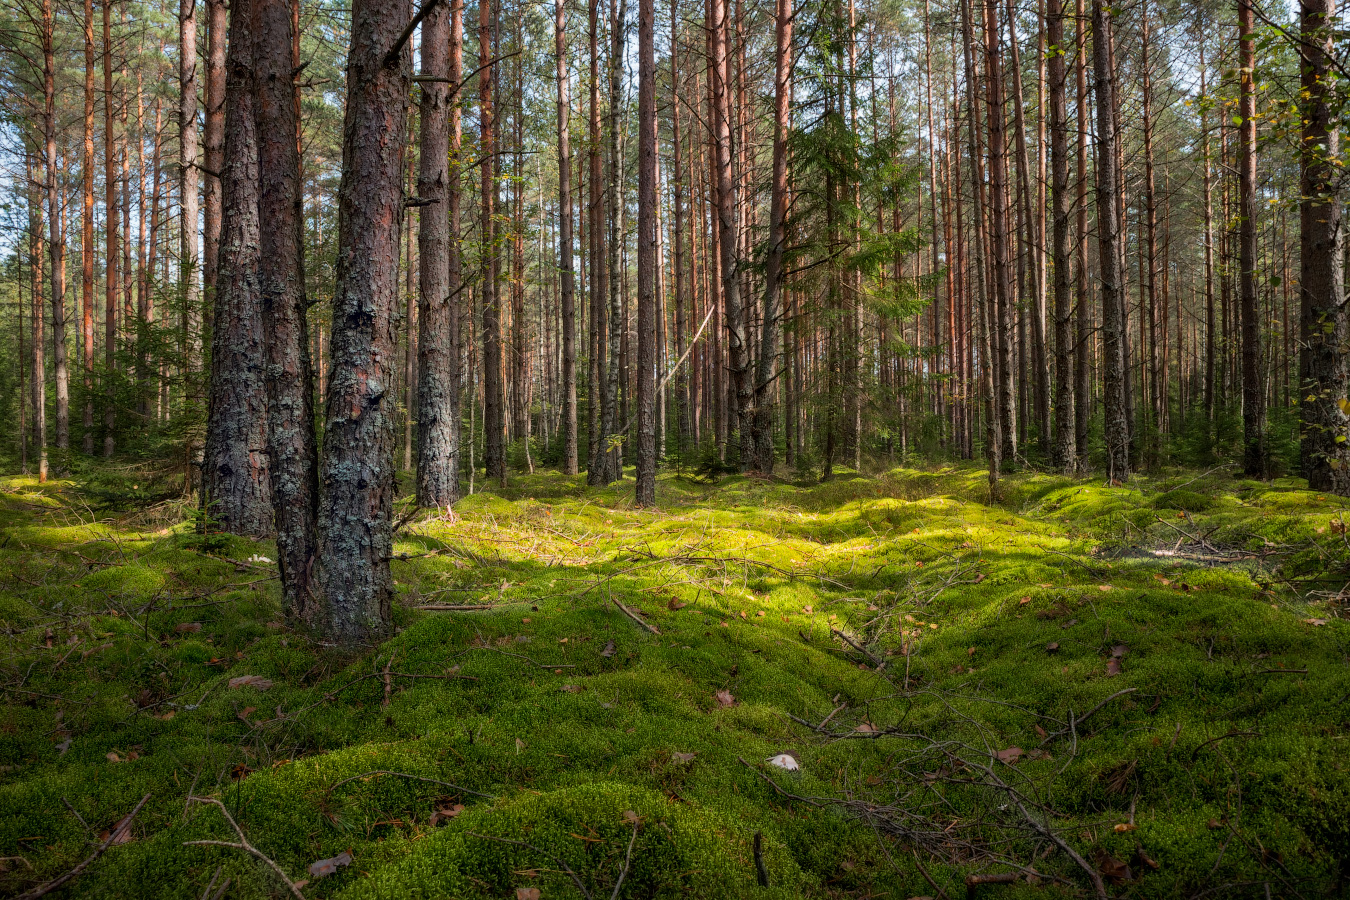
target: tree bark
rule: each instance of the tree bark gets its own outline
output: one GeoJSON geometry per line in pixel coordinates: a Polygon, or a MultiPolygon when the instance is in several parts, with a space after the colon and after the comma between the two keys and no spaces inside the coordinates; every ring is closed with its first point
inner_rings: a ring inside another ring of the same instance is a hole
{"type": "Polygon", "coordinates": [[[207,46],[205,79],[203,143],[204,155],[202,258],[206,308],[213,310],[223,224],[223,200],[220,174],[223,168],[225,115],[227,0],[207,0],[207,46]]]}
{"type": "Polygon", "coordinates": [[[1000,418],[1003,459],[1013,459],[1016,452],[1016,409],[1013,388],[1013,276],[1009,253],[1010,221],[1008,211],[1008,193],[1006,125],[1003,105],[1004,89],[999,37],[997,0],[984,0],[984,42],[988,137],[990,240],[995,318],[990,324],[996,356],[996,401],[1000,418]]]}
{"type": "Polygon", "coordinates": [[[104,166],[105,188],[105,336],[104,343],[105,357],[104,388],[105,394],[103,455],[110,458],[115,450],[116,406],[116,361],[118,262],[119,257],[118,242],[115,135],[113,100],[111,17],[111,3],[104,2],[102,13],[102,46],[104,86],[104,166]]]}
{"type": "Polygon", "coordinates": [[[450,339],[450,320],[453,314],[450,297],[450,269],[451,241],[448,210],[451,87],[448,80],[452,12],[440,2],[423,18],[420,50],[422,76],[445,80],[422,82],[421,87],[417,196],[424,205],[419,209],[419,290],[417,360],[417,504],[429,508],[447,509],[457,498],[455,473],[451,465],[457,461],[452,415],[451,370],[457,365],[450,339]]]}
{"type": "Polygon", "coordinates": [[[39,483],[46,483],[48,476],[48,456],[46,410],[45,322],[44,267],[43,255],[44,251],[42,197],[38,189],[37,172],[41,170],[34,158],[35,154],[30,150],[25,154],[28,216],[29,263],[31,273],[30,298],[32,333],[32,359],[31,382],[33,415],[32,428],[33,447],[37,455],[39,483]]]}
{"type": "Polygon", "coordinates": [[[261,538],[274,532],[268,438],[268,389],[264,361],[266,342],[258,278],[261,248],[257,130],[254,117],[252,36],[249,30],[250,0],[231,0],[231,34],[224,76],[224,127],[221,169],[221,225],[217,287],[213,297],[213,316],[210,390],[202,475],[203,505],[215,530],[261,538]]]}
{"type": "Polygon", "coordinates": [[[1109,48],[1114,15],[1105,8],[1102,0],[1092,0],[1093,55],[1097,114],[1096,163],[1097,224],[1102,302],[1104,409],[1109,483],[1124,483],[1129,477],[1130,432],[1126,410],[1126,394],[1129,390],[1126,373],[1125,315],[1121,229],[1121,197],[1118,189],[1117,170],[1120,137],[1116,127],[1116,75],[1111,65],[1109,48]]]}
{"type": "MultiPolygon", "coordinates": [[[[200,371],[202,341],[201,314],[197,286],[200,273],[198,235],[199,201],[198,139],[196,127],[197,107],[197,0],[180,0],[179,27],[180,38],[179,157],[180,220],[179,289],[181,293],[184,361],[190,377],[200,371]]],[[[189,387],[189,395],[195,394],[195,388],[189,387]]]]}
{"type": "Polygon", "coordinates": [[[81,311],[81,334],[84,396],[82,451],[91,456],[94,450],[94,267],[95,263],[94,230],[94,166],[95,50],[93,0],[85,0],[83,26],[85,70],[84,75],[81,262],[82,272],[81,311]]]}
{"type": "Polygon", "coordinates": [[[347,69],[348,100],[344,124],[342,180],[339,191],[339,249],[333,305],[332,368],[326,406],[316,576],[323,602],[323,630],[334,640],[349,644],[371,639],[388,631],[393,588],[389,565],[393,539],[391,512],[395,485],[393,456],[395,404],[392,391],[399,226],[402,210],[401,158],[405,146],[407,122],[406,99],[410,83],[410,56],[406,43],[391,60],[391,50],[412,15],[409,0],[358,0],[353,4],[351,49],[347,69]]]}
{"type": "Polygon", "coordinates": [[[55,413],[55,440],[58,450],[69,449],[69,380],[65,326],[65,248],[61,194],[59,185],[60,169],[57,152],[55,87],[54,22],[52,0],[43,0],[42,13],[43,86],[44,90],[43,132],[45,165],[45,180],[49,233],[48,245],[51,267],[52,342],[56,408],[55,413]]]}
{"type": "Polygon", "coordinates": [[[1052,232],[1055,360],[1054,371],[1054,410],[1055,422],[1054,465],[1068,475],[1078,467],[1074,425],[1075,410],[1072,333],[1073,316],[1068,146],[1068,122],[1066,100],[1067,75],[1063,25],[1065,0],[1048,0],[1049,6],[1047,19],[1050,139],[1052,182],[1052,232]]]}
{"type": "Polygon", "coordinates": [[[578,450],[575,295],[572,194],[571,189],[570,100],[567,58],[566,0],[555,0],[555,43],[557,91],[557,119],[559,198],[559,251],[561,323],[561,352],[563,467],[564,474],[576,475],[579,469],[578,450]]]}
{"type": "MultiPolygon", "coordinates": [[[[328,597],[328,608],[315,601],[315,561],[323,537],[315,533],[318,495],[311,373],[303,264],[302,199],[293,94],[292,24],[288,0],[250,0],[249,30],[254,41],[254,95],[259,167],[259,219],[262,224],[259,267],[259,286],[266,345],[270,471],[284,609],[289,617],[326,633],[345,636],[334,624],[334,598],[328,597]]],[[[369,322],[369,308],[354,308],[334,300],[334,330],[350,327],[350,317],[369,322]]],[[[345,467],[327,482],[334,492],[367,474],[345,467]]],[[[347,438],[330,405],[326,435],[330,446],[347,438]]],[[[370,523],[345,522],[343,540],[359,542],[358,528],[370,523]]],[[[367,377],[382,392],[387,381],[378,368],[367,377]]],[[[339,510],[328,510],[325,525],[339,525],[339,510]]],[[[378,470],[379,460],[372,456],[365,465],[378,470]]],[[[339,248],[347,249],[353,239],[339,240],[339,248]]],[[[339,341],[333,342],[336,365],[339,341]]],[[[353,58],[359,53],[353,37],[353,58]]],[[[359,578],[350,574],[354,589],[359,578]]],[[[344,272],[339,268],[339,291],[344,272]]]]}
{"type": "Polygon", "coordinates": [[[776,44],[773,147],[769,225],[759,357],[754,389],[753,456],[748,467],[767,475],[774,469],[773,421],[774,413],[771,390],[778,376],[779,354],[779,327],[786,232],[787,198],[787,143],[789,126],[792,73],[792,25],[794,14],[793,0],[777,0],[775,33],[776,44]]]}
{"type": "Polygon", "coordinates": [[[1257,253],[1256,138],[1255,57],[1253,0],[1239,0],[1239,119],[1239,286],[1243,419],[1244,471],[1248,476],[1264,478],[1269,475],[1269,453],[1266,429],[1266,394],[1262,368],[1261,327],[1256,280],[1257,253]]]}
{"type": "Polygon", "coordinates": [[[496,44],[492,0],[481,0],[479,11],[479,61],[484,67],[479,74],[480,101],[481,205],[480,239],[482,246],[482,266],[480,302],[482,322],[485,477],[504,484],[506,476],[505,440],[505,401],[500,296],[497,283],[497,234],[494,220],[497,189],[494,174],[497,161],[493,77],[495,66],[486,64],[494,57],[496,44]]]}
{"type": "Polygon", "coordinates": [[[660,264],[657,241],[657,170],[656,71],[654,41],[654,0],[639,0],[638,45],[639,69],[639,93],[637,311],[637,446],[635,500],[639,506],[654,506],[656,502],[656,453],[657,268],[660,264]]]}
{"type": "Polygon", "coordinates": [[[1343,267],[1344,243],[1342,210],[1338,193],[1338,135],[1332,70],[1335,0],[1301,0],[1301,77],[1304,99],[1302,104],[1300,294],[1300,402],[1302,467],[1310,489],[1350,496],[1350,406],[1346,398],[1350,391],[1350,371],[1346,351],[1350,338],[1343,267]]]}

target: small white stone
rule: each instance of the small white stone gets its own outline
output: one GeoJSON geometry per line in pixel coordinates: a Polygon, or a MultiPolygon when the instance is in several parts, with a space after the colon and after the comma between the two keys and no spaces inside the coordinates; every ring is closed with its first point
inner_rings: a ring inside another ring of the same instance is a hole
{"type": "Polygon", "coordinates": [[[252,563],[271,564],[273,560],[265,556],[259,555],[252,555],[248,561],[252,563]]]}
{"type": "Polygon", "coordinates": [[[768,764],[788,771],[797,771],[800,767],[796,758],[792,755],[788,753],[784,753],[775,756],[767,760],[768,764]]]}

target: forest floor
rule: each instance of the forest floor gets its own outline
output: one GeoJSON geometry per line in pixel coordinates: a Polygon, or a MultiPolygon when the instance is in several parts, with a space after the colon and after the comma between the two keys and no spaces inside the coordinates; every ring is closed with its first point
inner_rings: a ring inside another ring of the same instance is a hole
{"type": "Polygon", "coordinates": [[[31,477],[0,479],[0,690],[0,895],[22,894],[85,864],[54,896],[165,898],[646,897],[963,897],[967,875],[1014,874],[1015,884],[971,887],[982,897],[1340,897],[1350,884],[1350,636],[1343,592],[1350,575],[1344,500],[1220,473],[1172,472],[1119,488],[1032,473],[1010,477],[993,505],[980,469],[956,467],[801,485],[728,476],[715,483],[663,476],[658,512],[632,508],[631,481],[601,491],[555,473],[513,478],[509,490],[468,497],[453,517],[412,518],[398,533],[396,636],[359,654],[318,646],[282,625],[270,544],[196,532],[182,502],[151,503],[151,477],[134,469],[39,486],[31,477]],[[795,772],[768,762],[786,753],[795,772]]]}

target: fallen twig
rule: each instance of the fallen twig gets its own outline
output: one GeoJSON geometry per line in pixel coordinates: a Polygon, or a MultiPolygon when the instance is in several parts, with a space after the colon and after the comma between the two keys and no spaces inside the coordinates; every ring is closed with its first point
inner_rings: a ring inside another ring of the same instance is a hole
{"type": "Polygon", "coordinates": [[[289,878],[279,865],[249,843],[241,828],[221,801],[215,799],[190,796],[189,802],[209,803],[218,807],[239,838],[239,843],[214,840],[201,840],[184,842],[185,846],[194,845],[220,846],[244,851],[254,856],[271,868],[285,884],[293,896],[299,900],[305,900],[298,885],[289,878]]]}
{"type": "Polygon", "coordinates": [[[524,847],[550,858],[560,865],[565,873],[569,875],[578,889],[586,900],[591,900],[591,894],[577,875],[565,861],[558,857],[531,844],[513,839],[503,838],[471,832],[465,832],[470,836],[524,847]]]}
{"type": "Polygon", "coordinates": [[[108,837],[85,859],[66,873],[19,896],[16,900],[34,900],[47,894],[74,880],[90,865],[95,861],[113,844],[120,842],[130,827],[133,819],[148,800],[152,794],[146,793],[129,814],[119,821],[110,832],[108,837]]]}
{"type": "Polygon", "coordinates": [[[1196,759],[1200,750],[1208,746],[1229,738],[1244,736],[1259,736],[1260,732],[1250,731],[1231,731],[1223,735],[1206,741],[1196,747],[1193,751],[1191,756],[1192,762],[1196,759]]]}
{"type": "Polygon", "coordinates": [[[658,636],[662,635],[659,629],[643,620],[631,609],[616,598],[612,596],[610,598],[614,605],[632,620],[653,634],[658,636]]]}

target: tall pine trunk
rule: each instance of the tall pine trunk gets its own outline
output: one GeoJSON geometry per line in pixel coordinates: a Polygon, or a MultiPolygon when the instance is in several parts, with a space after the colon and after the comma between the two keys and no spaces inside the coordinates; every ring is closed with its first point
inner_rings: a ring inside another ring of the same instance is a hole
{"type": "Polygon", "coordinates": [[[332,366],[326,405],[319,512],[316,577],[324,608],[317,618],[330,638],[349,644],[368,640],[388,631],[393,588],[389,565],[393,540],[391,515],[395,489],[393,452],[396,409],[393,390],[399,225],[402,214],[402,156],[406,140],[410,55],[400,36],[411,17],[409,0],[355,0],[352,12],[352,37],[347,69],[348,102],[344,121],[342,180],[339,190],[339,246],[333,303],[332,366]]]}
{"type": "Polygon", "coordinates": [[[1125,309],[1121,231],[1122,217],[1117,168],[1120,138],[1116,125],[1116,75],[1110,63],[1110,42],[1112,38],[1113,14],[1104,7],[1103,0],[1092,0],[1092,25],[1097,124],[1096,139],[1096,196],[1099,261],[1102,301],[1104,412],[1109,483],[1123,483],[1130,475],[1130,432],[1126,408],[1126,395],[1130,390],[1126,372],[1125,309]]]}
{"type": "Polygon", "coordinates": [[[417,194],[420,201],[418,238],[419,284],[417,359],[416,495],[419,507],[447,508],[456,500],[455,453],[451,371],[457,364],[450,339],[450,322],[453,312],[450,297],[450,270],[451,240],[448,211],[451,84],[449,78],[451,11],[440,2],[423,18],[421,40],[421,91],[417,194]]]}
{"type": "Polygon", "coordinates": [[[268,438],[268,390],[264,360],[266,342],[258,278],[261,244],[257,131],[254,117],[252,36],[249,30],[250,0],[232,0],[229,47],[225,67],[225,100],[221,176],[221,225],[217,289],[214,294],[210,387],[202,480],[203,506],[214,528],[231,533],[261,537],[274,531],[268,438]]]}
{"type": "Polygon", "coordinates": [[[572,193],[571,187],[570,100],[567,58],[566,0],[555,0],[555,40],[557,95],[557,121],[559,196],[559,250],[561,325],[562,436],[563,450],[562,468],[566,475],[576,475],[579,469],[578,450],[576,328],[572,193]]]}
{"type": "Polygon", "coordinates": [[[654,0],[639,0],[638,27],[639,95],[637,266],[637,443],[635,499],[638,506],[654,506],[656,502],[656,403],[657,317],[658,218],[656,88],[654,0]]]}
{"type": "Polygon", "coordinates": [[[1047,38],[1052,49],[1048,58],[1052,215],[1053,290],[1054,300],[1054,414],[1055,420],[1054,465],[1065,473],[1073,473],[1077,464],[1074,419],[1075,410],[1072,333],[1073,316],[1068,144],[1068,123],[1066,99],[1067,74],[1063,24],[1065,0],[1048,0],[1047,38]]]}
{"type": "Polygon", "coordinates": [[[1302,0],[1300,10],[1304,55],[1301,71],[1304,100],[1302,104],[1300,294],[1300,396],[1302,465],[1310,489],[1350,496],[1350,408],[1345,405],[1350,389],[1350,370],[1345,349],[1350,340],[1343,266],[1344,242],[1342,210],[1337,192],[1340,173],[1337,164],[1338,136],[1332,71],[1335,0],[1302,0]]]}
{"type": "Polygon", "coordinates": [[[1269,474],[1269,454],[1266,430],[1266,394],[1263,373],[1261,324],[1256,279],[1258,247],[1256,184],[1257,153],[1256,140],[1255,55],[1253,0],[1239,0],[1239,77],[1240,87],[1239,110],[1239,228],[1239,296],[1243,417],[1244,469],[1248,476],[1265,477],[1269,474]]]}

